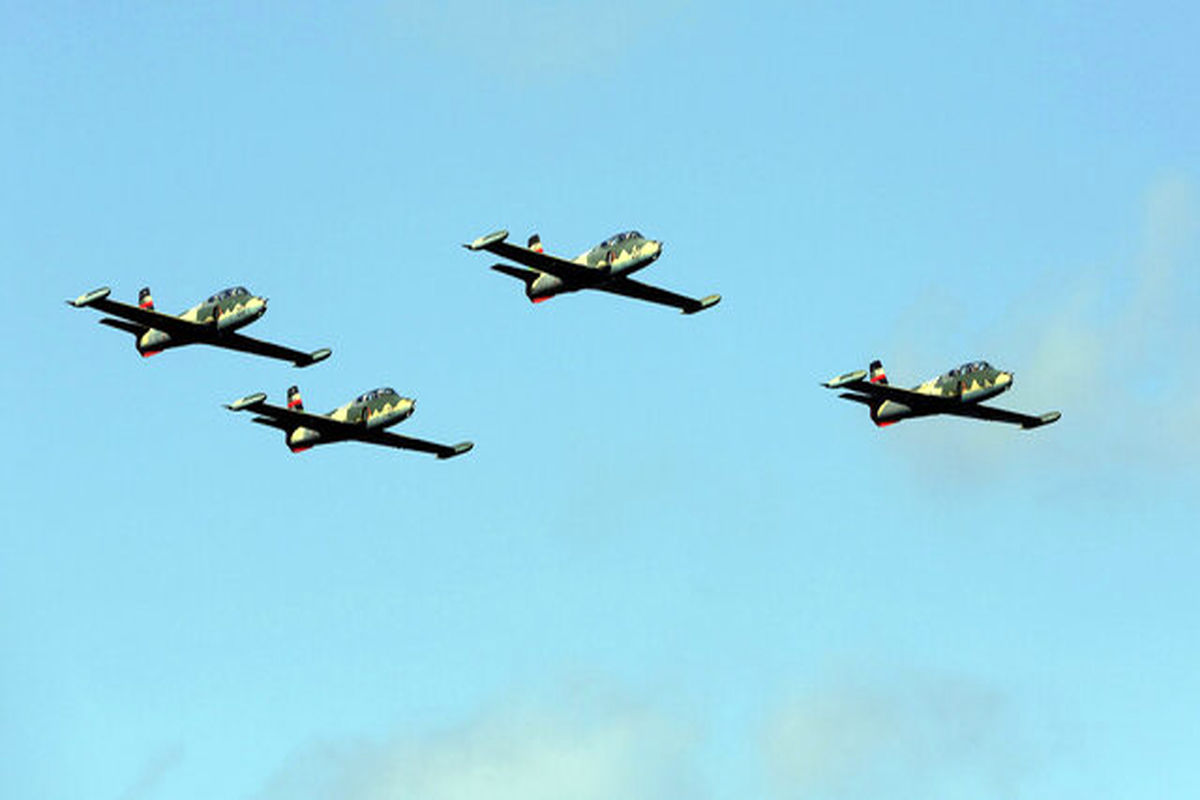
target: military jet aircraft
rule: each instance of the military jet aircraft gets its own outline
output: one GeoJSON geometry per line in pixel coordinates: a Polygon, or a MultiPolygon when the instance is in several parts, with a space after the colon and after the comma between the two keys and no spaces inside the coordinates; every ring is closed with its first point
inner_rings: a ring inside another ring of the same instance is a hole
{"type": "Polygon", "coordinates": [[[985,361],[970,362],[910,389],[890,386],[880,360],[870,363],[870,372],[860,370],[845,374],[824,383],[826,388],[846,390],[839,397],[866,405],[875,424],[882,427],[910,418],[942,414],[947,414],[985,420],[1019,424],[1022,428],[1031,429],[1055,422],[1062,416],[1058,411],[1032,416],[981,404],[982,400],[993,397],[1011,388],[1014,375],[991,366],[985,361]]]}
{"type": "Polygon", "coordinates": [[[523,281],[527,295],[533,303],[538,303],[560,294],[586,289],[595,289],[637,299],[679,308],[685,314],[693,314],[716,305],[722,298],[715,293],[698,300],[633,280],[629,275],[653,263],[662,254],[662,242],[647,239],[635,230],[615,235],[572,260],[545,254],[539,235],[535,234],[528,239],[528,248],[507,243],[508,231],[501,230],[479,238],[463,246],[472,251],[485,250],[524,265],[528,268],[496,263],[492,269],[523,281]]]}
{"type": "Polygon", "coordinates": [[[156,311],[150,289],[146,287],[140,290],[138,307],[108,299],[111,289],[103,286],[66,303],[77,308],[92,307],[112,315],[101,319],[100,323],[134,335],[136,348],[143,357],[149,357],[167,349],[192,344],[204,344],[241,351],[292,362],[296,367],[305,367],[328,358],[332,350],[324,348],[308,353],[239,334],[236,330],[252,323],[267,311],[267,299],[252,295],[243,287],[235,287],[216,293],[203,302],[175,316],[156,311]]]}
{"type": "Polygon", "coordinates": [[[466,453],[474,447],[469,441],[450,446],[388,432],[383,429],[401,422],[411,416],[415,408],[415,400],[401,396],[392,388],[382,388],[363,393],[350,402],[324,415],[305,412],[298,387],[292,385],[287,392],[287,408],[268,404],[265,393],[253,394],[226,405],[229,410],[255,412],[252,422],[283,430],[286,443],[294,454],[318,445],[351,440],[435,454],[439,459],[446,459],[466,453]]]}

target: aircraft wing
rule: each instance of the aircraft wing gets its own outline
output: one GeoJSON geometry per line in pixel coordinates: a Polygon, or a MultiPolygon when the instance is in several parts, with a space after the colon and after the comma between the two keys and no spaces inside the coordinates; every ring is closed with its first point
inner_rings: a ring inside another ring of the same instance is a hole
{"type": "Polygon", "coordinates": [[[710,295],[699,300],[679,294],[625,277],[616,277],[594,288],[620,295],[650,302],[679,308],[685,314],[693,314],[717,304],[721,300],[721,295],[710,295]]]}
{"type": "Polygon", "coordinates": [[[1054,411],[1038,416],[1027,415],[1004,409],[973,403],[975,404],[952,404],[940,409],[944,413],[984,420],[1017,424],[1026,429],[1036,428],[1057,421],[1061,416],[1060,412],[1054,411]]]}
{"type": "Polygon", "coordinates": [[[175,316],[108,299],[109,289],[105,287],[66,302],[76,308],[92,307],[112,315],[144,326],[162,331],[180,340],[195,340],[200,338],[207,329],[204,325],[183,320],[175,316]]]}
{"type": "Polygon", "coordinates": [[[559,257],[537,252],[528,248],[506,242],[507,231],[499,231],[477,239],[464,247],[473,251],[484,250],[542,272],[552,275],[572,284],[590,284],[602,279],[608,275],[609,271],[608,267],[596,268],[588,267],[559,257]]]}
{"type": "MultiPolygon", "coordinates": [[[[904,404],[912,408],[935,408],[940,409],[945,405],[953,404],[956,408],[959,404],[957,400],[941,398],[882,383],[873,383],[866,379],[867,371],[859,370],[835,378],[822,384],[827,388],[847,390],[859,393],[869,399],[882,400],[890,400],[904,404]]],[[[848,394],[840,395],[848,399],[856,399],[848,394]]]]}
{"type": "Polygon", "coordinates": [[[209,336],[199,341],[217,346],[291,362],[298,367],[305,367],[330,357],[331,349],[323,348],[309,353],[274,343],[250,337],[231,331],[224,331],[213,336],[209,336]]]}
{"type": "Polygon", "coordinates": [[[344,438],[347,429],[361,430],[355,425],[334,420],[326,416],[283,407],[265,402],[266,393],[258,393],[240,399],[225,406],[228,410],[235,411],[249,410],[259,415],[252,420],[257,423],[286,430],[304,427],[314,430],[332,438],[344,438]]]}
{"type": "Polygon", "coordinates": [[[389,432],[384,430],[366,431],[360,430],[357,435],[351,437],[370,443],[402,449],[412,450],[434,454],[440,459],[448,459],[467,452],[473,448],[473,442],[463,442],[453,445],[446,445],[389,432]]]}

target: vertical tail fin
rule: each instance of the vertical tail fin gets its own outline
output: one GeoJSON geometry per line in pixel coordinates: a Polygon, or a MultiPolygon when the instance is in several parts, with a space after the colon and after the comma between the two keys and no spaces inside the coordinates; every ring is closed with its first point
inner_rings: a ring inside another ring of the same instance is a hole
{"type": "Polygon", "coordinates": [[[154,310],[155,307],[150,288],[148,287],[143,287],[139,293],[138,303],[140,308],[147,310],[154,310]]]}
{"type": "Polygon", "coordinates": [[[303,411],[303,403],[298,386],[294,385],[287,390],[287,406],[290,410],[303,411]]]}
{"type": "Polygon", "coordinates": [[[543,253],[544,249],[541,243],[540,236],[536,233],[528,238],[528,248],[538,253],[543,253]]]}
{"type": "MultiPolygon", "coordinates": [[[[877,359],[871,362],[869,369],[869,378],[870,382],[884,385],[888,385],[888,380],[883,368],[881,361],[877,359]]],[[[885,427],[894,424],[897,420],[880,420],[879,415],[880,408],[887,401],[875,400],[870,404],[870,416],[872,420],[877,427],[885,427]]]]}
{"type": "Polygon", "coordinates": [[[889,384],[887,378],[880,360],[875,360],[870,363],[869,379],[871,383],[879,383],[885,385],[889,384]]]}

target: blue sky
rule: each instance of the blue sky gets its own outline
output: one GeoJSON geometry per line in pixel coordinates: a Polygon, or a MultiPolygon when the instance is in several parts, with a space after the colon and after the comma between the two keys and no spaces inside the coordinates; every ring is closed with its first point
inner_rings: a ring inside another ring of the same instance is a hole
{"type": "Polygon", "coordinates": [[[350,4],[3,3],[0,30],[0,260],[5,264],[8,430],[0,567],[0,794],[43,798],[579,798],[1154,797],[1196,794],[1198,479],[1200,150],[1193,4],[938,5],[629,3],[377,2],[350,4]],[[608,296],[569,295],[535,307],[461,243],[501,226],[569,256],[631,226],[666,243],[647,279],[689,294],[723,293],[723,304],[694,318],[608,296]],[[178,311],[226,285],[244,284],[272,301],[252,333],[335,355],[305,371],[229,353],[183,349],[143,361],[126,338],[60,301],[102,284],[127,301],[149,283],[160,309],[178,311]],[[1037,433],[946,419],[880,429],[817,384],[878,357],[894,382],[913,384],[962,361],[983,357],[1017,374],[1005,406],[1064,417],[1037,433]],[[478,446],[450,463],[347,444],[292,457],[277,436],[219,408],[221,403],[260,389],[278,400],[293,381],[321,411],[380,384],[421,400],[405,432],[478,446]]]}

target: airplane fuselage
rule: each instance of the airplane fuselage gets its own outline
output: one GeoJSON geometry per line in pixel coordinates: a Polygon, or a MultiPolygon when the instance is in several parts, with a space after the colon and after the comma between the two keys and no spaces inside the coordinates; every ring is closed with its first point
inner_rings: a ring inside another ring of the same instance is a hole
{"type": "MultiPolygon", "coordinates": [[[[942,398],[955,399],[963,403],[978,403],[998,395],[1012,387],[1013,374],[993,367],[986,362],[971,362],[912,388],[916,393],[942,398]]],[[[878,425],[887,425],[904,419],[929,415],[934,412],[915,409],[904,403],[892,400],[886,400],[872,408],[872,418],[878,425]]]]}
{"type": "MultiPolygon", "coordinates": [[[[261,317],[267,311],[267,299],[250,294],[245,288],[237,287],[216,294],[178,315],[181,320],[208,326],[215,336],[222,332],[236,330],[252,323],[261,317]]],[[[166,332],[151,328],[137,338],[137,349],[144,356],[149,356],[169,348],[191,343],[190,341],[178,341],[166,332]]]]}
{"type": "MultiPolygon", "coordinates": [[[[411,416],[415,409],[415,399],[403,397],[390,388],[381,388],[362,394],[354,400],[337,408],[325,415],[333,420],[357,425],[366,430],[384,429],[399,423],[411,416]]],[[[339,441],[310,428],[298,427],[286,435],[287,443],[294,453],[317,445],[339,441]]]]}
{"type": "Polygon", "coordinates": [[[614,277],[631,275],[654,262],[662,254],[662,242],[644,238],[640,233],[632,232],[618,234],[573,259],[574,263],[596,271],[595,283],[576,284],[546,273],[542,274],[529,285],[527,293],[531,300],[538,302],[560,294],[600,285],[614,277]]]}

